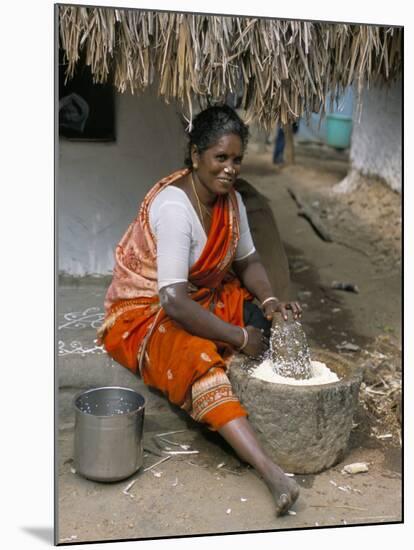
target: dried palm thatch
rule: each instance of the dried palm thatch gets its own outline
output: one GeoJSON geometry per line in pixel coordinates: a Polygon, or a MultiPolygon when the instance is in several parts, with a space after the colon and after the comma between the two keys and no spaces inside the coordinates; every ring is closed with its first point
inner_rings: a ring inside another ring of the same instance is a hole
{"type": "Polygon", "coordinates": [[[122,93],[129,89],[132,93],[142,91],[157,78],[159,95],[167,101],[177,99],[186,107],[191,121],[193,101],[197,99],[201,108],[216,101],[223,101],[230,93],[239,95],[239,107],[246,111],[247,120],[253,119],[268,128],[276,122],[286,123],[313,112],[325,113],[325,104],[328,97],[333,100],[341,95],[347,86],[356,83],[359,97],[363,87],[374,84],[381,85],[394,80],[400,75],[402,64],[402,31],[398,28],[351,24],[338,24],[243,17],[179,14],[137,10],[71,6],[60,6],[60,40],[68,62],[67,77],[72,77],[83,47],[86,54],[86,64],[90,66],[95,82],[105,82],[110,74],[117,89],[122,93]]]}

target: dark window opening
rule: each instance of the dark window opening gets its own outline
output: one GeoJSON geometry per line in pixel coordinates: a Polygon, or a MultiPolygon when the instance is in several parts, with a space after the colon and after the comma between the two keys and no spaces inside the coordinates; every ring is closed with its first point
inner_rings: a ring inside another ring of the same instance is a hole
{"type": "Polygon", "coordinates": [[[111,75],[109,75],[107,83],[102,84],[94,83],[90,67],[85,64],[85,54],[83,53],[75,68],[74,76],[65,83],[65,74],[67,65],[65,61],[64,52],[60,48],[59,53],[59,135],[68,139],[75,140],[98,141],[115,141],[115,123],[114,90],[111,80],[111,75]]]}

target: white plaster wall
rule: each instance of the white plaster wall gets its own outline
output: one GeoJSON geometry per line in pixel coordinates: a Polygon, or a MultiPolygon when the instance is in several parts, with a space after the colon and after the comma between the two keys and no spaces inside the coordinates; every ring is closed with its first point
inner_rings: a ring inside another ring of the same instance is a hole
{"type": "Polygon", "coordinates": [[[179,118],[179,109],[174,103],[167,105],[152,89],[141,95],[116,94],[116,142],[109,143],[87,142],[72,142],[61,139],[59,143],[57,187],[58,265],[59,273],[78,276],[91,275],[107,275],[112,273],[114,261],[114,248],[129,224],[135,218],[140,203],[146,192],[158,179],[183,166],[186,144],[182,125],[179,118]]]}
{"type": "Polygon", "coordinates": [[[363,99],[362,115],[359,123],[355,112],[354,115],[350,157],[352,168],[368,176],[376,176],[381,178],[395,191],[401,192],[401,161],[401,150],[402,146],[401,139],[402,117],[401,94],[401,80],[389,88],[372,88],[364,92],[363,99]]]}

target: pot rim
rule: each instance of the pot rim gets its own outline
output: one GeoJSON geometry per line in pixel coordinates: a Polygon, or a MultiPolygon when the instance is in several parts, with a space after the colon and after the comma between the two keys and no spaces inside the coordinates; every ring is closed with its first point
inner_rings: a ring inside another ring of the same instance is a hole
{"type": "Polygon", "coordinates": [[[145,409],[147,402],[146,398],[141,394],[135,390],[130,388],[119,386],[101,386],[81,390],[74,395],[72,402],[74,408],[76,413],[84,415],[88,417],[101,418],[109,418],[131,416],[145,409]],[[94,392],[100,390],[121,390],[128,391],[137,395],[141,397],[144,403],[131,411],[123,413],[120,415],[101,415],[90,413],[83,411],[78,407],[76,403],[77,399],[83,395],[94,392]]]}
{"type": "MultiPolygon", "coordinates": [[[[339,357],[339,361],[346,364],[349,371],[343,376],[339,380],[322,384],[284,384],[276,382],[271,382],[272,385],[276,387],[282,388],[286,391],[299,392],[297,391],[317,392],[322,390],[325,388],[340,387],[352,384],[356,384],[360,385],[362,381],[362,368],[351,363],[347,358],[339,357]]],[[[311,359],[325,362],[327,357],[338,360],[337,353],[319,348],[315,348],[311,350],[311,359]]],[[[266,380],[249,376],[249,384],[253,383],[256,384],[270,384],[266,380]]],[[[234,366],[243,370],[244,370],[241,362],[237,362],[234,366]]]]}

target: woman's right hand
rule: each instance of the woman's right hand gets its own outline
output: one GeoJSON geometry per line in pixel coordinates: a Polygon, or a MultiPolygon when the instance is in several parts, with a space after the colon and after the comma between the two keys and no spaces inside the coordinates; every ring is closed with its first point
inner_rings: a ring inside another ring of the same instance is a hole
{"type": "Polygon", "coordinates": [[[248,334],[248,340],[247,344],[241,351],[245,354],[253,358],[257,358],[262,355],[268,350],[269,346],[269,341],[264,335],[261,329],[249,325],[245,327],[248,334]]]}

